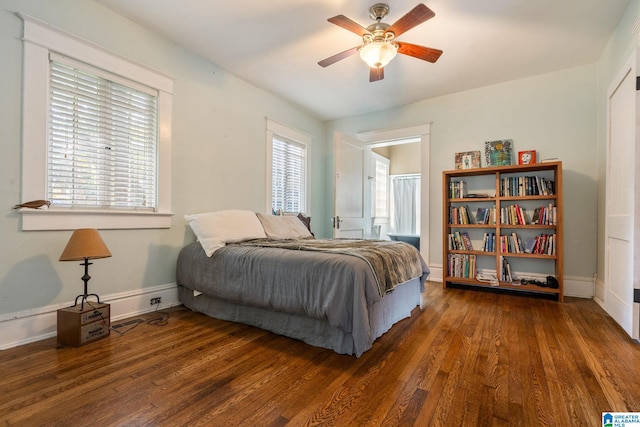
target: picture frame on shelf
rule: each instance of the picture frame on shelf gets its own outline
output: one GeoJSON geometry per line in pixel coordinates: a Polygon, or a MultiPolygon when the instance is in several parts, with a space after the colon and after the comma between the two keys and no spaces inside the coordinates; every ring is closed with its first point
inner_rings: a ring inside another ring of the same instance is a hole
{"type": "Polygon", "coordinates": [[[527,150],[523,151],[519,151],[518,154],[518,164],[520,165],[533,164],[537,162],[536,155],[536,151],[534,150],[527,150]]]}
{"type": "Polygon", "coordinates": [[[481,167],[481,158],[480,151],[471,151],[467,152],[461,152],[455,154],[455,169],[473,169],[481,167]]]}
{"type": "Polygon", "coordinates": [[[503,139],[505,140],[485,141],[485,162],[486,166],[505,166],[513,164],[513,141],[510,139],[503,139]]]}

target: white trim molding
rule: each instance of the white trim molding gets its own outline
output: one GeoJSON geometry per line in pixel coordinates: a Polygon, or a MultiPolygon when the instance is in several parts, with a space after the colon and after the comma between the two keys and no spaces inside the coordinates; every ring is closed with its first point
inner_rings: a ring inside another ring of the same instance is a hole
{"type": "MultiPolygon", "coordinates": [[[[430,197],[430,135],[431,123],[426,123],[402,128],[384,129],[360,132],[356,134],[356,138],[371,148],[379,146],[392,145],[396,141],[403,140],[403,143],[421,142],[421,158],[420,162],[421,168],[421,199],[420,238],[421,242],[430,242],[430,207],[429,203],[430,197]]],[[[428,244],[424,243],[420,245],[420,252],[425,260],[429,260],[430,256],[430,249],[428,244]]]]}
{"type": "Polygon", "coordinates": [[[173,79],[166,75],[25,14],[17,13],[24,20],[23,51],[22,176],[21,201],[45,199],[47,184],[47,149],[49,90],[49,53],[57,53],[142,84],[158,91],[158,122],[157,207],[154,213],[132,211],[120,212],[101,210],[89,213],[80,210],[51,208],[32,215],[32,210],[22,209],[16,211],[22,215],[22,230],[61,230],[78,228],[79,221],[86,226],[100,229],[167,228],[171,226],[171,130],[173,79]]]}
{"type": "Polygon", "coordinates": [[[311,209],[310,202],[310,180],[311,174],[309,168],[310,162],[309,162],[312,139],[311,135],[299,130],[280,123],[266,117],[266,157],[265,196],[266,201],[265,208],[265,213],[272,213],[272,170],[273,164],[272,160],[274,135],[302,144],[306,148],[305,159],[305,210],[304,214],[308,215],[311,209]]]}
{"type": "MultiPolygon", "coordinates": [[[[37,309],[5,314],[0,317],[0,350],[6,349],[56,336],[57,332],[57,310],[63,308],[71,306],[72,302],[44,307],[37,309]]],[[[143,289],[108,295],[101,298],[101,302],[110,304],[111,318],[111,324],[115,320],[126,318],[154,311],[158,308],[165,308],[180,305],[176,283],[172,283],[143,289]],[[163,302],[157,307],[149,304],[150,298],[161,297],[163,302]]]]}

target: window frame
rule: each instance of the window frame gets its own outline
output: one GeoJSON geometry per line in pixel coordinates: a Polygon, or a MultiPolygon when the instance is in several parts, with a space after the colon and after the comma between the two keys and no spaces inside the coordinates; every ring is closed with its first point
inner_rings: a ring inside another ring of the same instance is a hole
{"type": "Polygon", "coordinates": [[[119,210],[71,208],[35,210],[31,209],[19,209],[22,216],[22,230],[64,230],[85,227],[108,229],[169,228],[171,224],[171,126],[173,79],[159,72],[138,64],[105,49],[22,13],[18,15],[24,20],[23,53],[23,110],[22,201],[43,199],[47,189],[47,152],[49,101],[49,53],[57,53],[158,90],[157,208],[154,212],[119,210]]]}
{"type": "Polygon", "coordinates": [[[273,156],[273,140],[276,135],[286,140],[290,140],[305,147],[305,204],[303,214],[308,215],[310,211],[310,199],[309,195],[310,181],[309,164],[310,150],[312,142],[311,136],[303,132],[279,123],[267,118],[266,129],[266,199],[265,212],[271,213],[273,200],[272,195],[272,178],[273,156]]]}

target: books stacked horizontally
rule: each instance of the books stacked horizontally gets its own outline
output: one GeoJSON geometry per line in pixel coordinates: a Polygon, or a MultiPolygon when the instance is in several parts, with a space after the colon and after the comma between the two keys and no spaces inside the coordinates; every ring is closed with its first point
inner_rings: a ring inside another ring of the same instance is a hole
{"type": "Polygon", "coordinates": [[[546,196],[555,194],[555,182],[545,178],[537,176],[516,176],[512,177],[500,178],[500,195],[503,196],[546,196]]]}
{"type": "Polygon", "coordinates": [[[476,255],[456,254],[448,254],[447,275],[451,277],[470,278],[476,278],[476,255]]]}

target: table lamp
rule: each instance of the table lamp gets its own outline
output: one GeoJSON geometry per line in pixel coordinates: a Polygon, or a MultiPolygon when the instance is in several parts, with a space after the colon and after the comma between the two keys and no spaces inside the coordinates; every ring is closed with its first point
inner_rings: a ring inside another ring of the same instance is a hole
{"type": "Polygon", "coordinates": [[[96,294],[88,294],[88,282],[91,277],[88,273],[88,266],[92,264],[88,259],[96,259],[110,257],[112,256],[97,230],[89,228],[75,230],[71,236],[64,250],[58,261],[73,261],[84,260],[80,265],[84,266],[84,274],[81,279],[84,281],[84,293],[76,297],[74,306],[77,306],[79,298],[81,301],[81,309],[84,309],[84,303],[89,296],[95,296],[100,304],[99,296],[96,294]]]}

